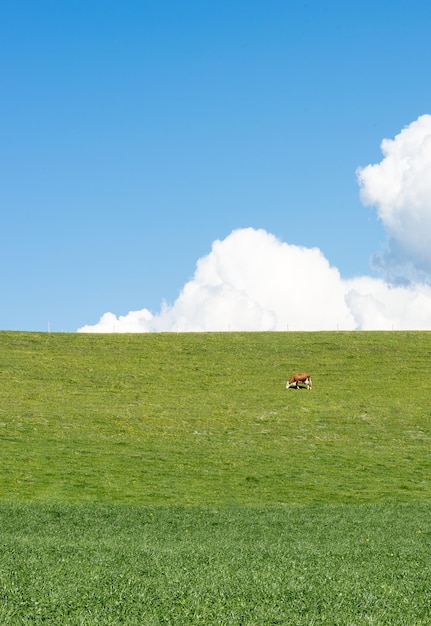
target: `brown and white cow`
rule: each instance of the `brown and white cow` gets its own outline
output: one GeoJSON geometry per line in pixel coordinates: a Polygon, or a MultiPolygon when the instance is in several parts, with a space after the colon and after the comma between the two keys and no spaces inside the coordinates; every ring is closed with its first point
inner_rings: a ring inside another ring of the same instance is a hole
{"type": "Polygon", "coordinates": [[[286,388],[292,387],[299,388],[297,383],[303,383],[310,391],[312,388],[312,383],[310,374],[306,373],[300,373],[302,374],[294,373],[286,384],[286,388]]]}

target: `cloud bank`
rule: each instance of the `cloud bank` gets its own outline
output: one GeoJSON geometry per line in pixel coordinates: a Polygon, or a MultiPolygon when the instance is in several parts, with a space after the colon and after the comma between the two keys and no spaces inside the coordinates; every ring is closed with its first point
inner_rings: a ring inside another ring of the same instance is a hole
{"type": "Polygon", "coordinates": [[[376,207],[387,236],[387,249],[374,257],[374,264],[381,269],[382,278],[361,277],[344,281],[337,268],[332,267],[319,249],[296,246],[281,241],[267,231],[248,228],[235,230],[223,240],[215,241],[208,255],[198,260],[194,277],[185,284],[176,301],[171,306],[163,302],[160,312],[155,315],[145,308],[119,317],[112,313],[105,313],[97,324],[81,327],[78,332],[167,332],[247,330],[252,331],[311,330],[353,330],[431,329],[431,247],[428,240],[431,234],[431,115],[424,115],[402,130],[393,140],[385,139],[381,145],[383,156],[382,162],[359,169],[357,173],[362,203],[376,207]]]}

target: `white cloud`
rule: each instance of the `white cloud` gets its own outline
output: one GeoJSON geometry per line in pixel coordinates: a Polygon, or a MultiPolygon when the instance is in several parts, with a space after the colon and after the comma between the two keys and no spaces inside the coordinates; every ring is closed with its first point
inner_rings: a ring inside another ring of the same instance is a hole
{"type": "Polygon", "coordinates": [[[431,115],[423,115],[405,128],[393,139],[383,139],[381,147],[384,158],[381,162],[358,170],[358,179],[361,190],[361,198],[365,204],[375,206],[379,217],[383,223],[388,239],[388,248],[382,255],[375,255],[375,262],[385,273],[389,280],[408,280],[430,282],[431,276],[431,248],[430,244],[431,226],[431,115]]]}
{"type": "Polygon", "coordinates": [[[431,287],[425,284],[418,284],[406,286],[393,286],[380,279],[375,279],[367,277],[362,277],[347,282],[346,303],[355,319],[355,328],[363,330],[388,330],[395,329],[412,330],[419,329],[426,330],[431,329],[431,287]]]}
{"type": "Polygon", "coordinates": [[[357,170],[363,203],[374,205],[388,235],[388,249],[377,260],[385,275],[385,280],[368,277],[343,280],[338,270],[332,267],[318,248],[306,248],[282,242],[266,231],[249,228],[236,230],[223,240],[215,241],[209,254],[198,260],[194,277],[184,287],[173,305],[164,304],[156,315],[145,309],[117,317],[111,313],[105,313],[97,324],[79,328],[81,332],[224,331],[231,330],[350,330],[431,329],[431,247],[428,240],[431,233],[431,115],[423,115],[393,139],[382,141],[383,161],[357,170]]]}
{"type": "Polygon", "coordinates": [[[105,313],[97,324],[78,329],[82,332],[220,331],[235,330],[267,330],[396,329],[431,328],[431,287],[425,285],[392,287],[383,280],[366,277],[347,280],[342,279],[337,269],[332,267],[318,248],[309,249],[283,243],[265,231],[248,228],[234,231],[225,240],[214,242],[211,252],[199,260],[193,279],[187,283],[172,307],[164,303],[159,314],[154,315],[145,309],[117,317],[111,313],[105,313]]]}
{"type": "Polygon", "coordinates": [[[198,261],[193,279],[185,285],[172,307],[164,304],[160,313],[154,316],[145,309],[117,318],[110,313],[105,314],[95,326],[87,326],[78,330],[90,332],[189,331],[259,330],[278,330],[295,329],[314,330],[353,326],[354,321],[344,301],[343,287],[338,271],[330,266],[318,248],[309,249],[282,243],[266,231],[247,228],[234,231],[223,241],[215,241],[209,254],[198,261]]]}

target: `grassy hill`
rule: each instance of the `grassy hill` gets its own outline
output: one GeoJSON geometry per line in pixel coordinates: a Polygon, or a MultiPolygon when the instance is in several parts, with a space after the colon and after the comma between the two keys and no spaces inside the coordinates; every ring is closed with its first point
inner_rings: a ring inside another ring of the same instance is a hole
{"type": "Polygon", "coordinates": [[[430,624],[431,530],[431,418],[429,364],[431,335],[425,332],[241,333],[210,334],[80,335],[2,332],[0,340],[0,623],[12,626],[47,624],[67,626],[161,625],[184,626],[365,625],[430,624]],[[313,378],[313,391],[285,389],[286,378],[295,370],[309,370],[313,378]]]}
{"type": "Polygon", "coordinates": [[[316,502],[369,502],[394,499],[400,502],[431,499],[431,382],[428,372],[431,349],[431,335],[426,332],[220,333],[113,335],[55,334],[1,332],[0,337],[0,499],[67,502],[90,501],[187,504],[300,504],[316,502]],[[313,375],[313,391],[285,389],[285,381],[293,371],[305,370],[313,375]]]}

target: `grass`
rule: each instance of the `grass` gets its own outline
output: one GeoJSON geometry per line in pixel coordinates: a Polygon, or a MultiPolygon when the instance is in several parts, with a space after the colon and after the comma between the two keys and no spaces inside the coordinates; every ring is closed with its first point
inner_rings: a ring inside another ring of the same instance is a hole
{"type": "Polygon", "coordinates": [[[118,624],[227,625],[415,625],[430,624],[431,476],[431,412],[428,370],[431,334],[424,332],[234,333],[131,335],[78,335],[1,332],[0,343],[0,624],[114,625],[118,624]],[[285,389],[285,381],[294,370],[309,370],[313,378],[313,391],[285,389]]]}
{"type": "Polygon", "coordinates": [[[91,501],[185,504],[194,505],[380,501],[386,497],[404,501],[431,498],[431,433],[430,378],[426,375],[431,349],[429,333],[351,333],[254,333],[135,335],[63,335],[0,333],[0,436],[3,453],[0,460],[0,500],[91,501]],[[309,369],[313,377],[313,391],[285,389],[286,377],[296,369],[309,369]]]}
{"type": "Polygon", "coordinates": [[[203,507],[108,505],[52,505],[28,503],[0,506],[0,519],[2,527],[0,590],[0,623],[14,626],[37,624],[102,626],[121,624],[186,626],[190,624],[217,625],[300,625],[322,624],[348,626],[367,624],[425,625],[430,623],[431,529],[431,505],[333,505],[301,507],[203,507]]]}

